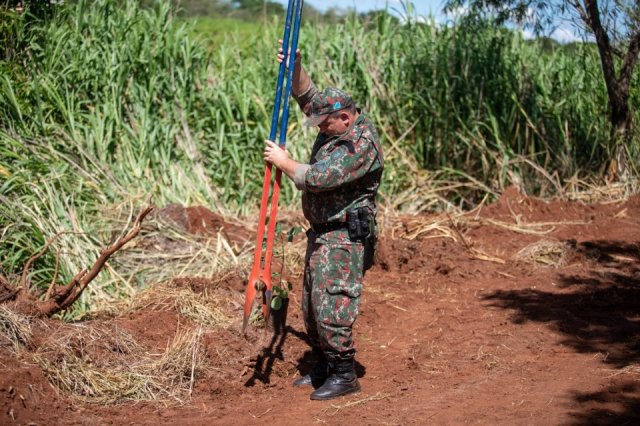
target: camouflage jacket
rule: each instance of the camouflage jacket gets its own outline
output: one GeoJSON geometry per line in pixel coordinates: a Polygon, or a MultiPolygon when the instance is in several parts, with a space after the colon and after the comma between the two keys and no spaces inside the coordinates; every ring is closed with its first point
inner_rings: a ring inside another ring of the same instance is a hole
{"type": "MultiPolygon", "coordinates": [[[[330,137],[323,133],[319,133],[313,146],[309,166],[304,170],[303,182],[297,187],[303,190],[302,199],[302,208],[305,216],[311,224],[331,222],[346,222],[346,212],[353,208],[367,206],[376,215],[375,197],[380,184],[384,161],[378,135],[368,115],[359,111],[359,115],[350,130],[341,135],[330,137]]],[[[349,242],[347,230],[338,230],[326,233],[318,238],[318,243],[349,242]]],[[[312,100],[317,91],[313,83],[308,91],[296,98],[303,111],[306,104],[312,100]]]]}

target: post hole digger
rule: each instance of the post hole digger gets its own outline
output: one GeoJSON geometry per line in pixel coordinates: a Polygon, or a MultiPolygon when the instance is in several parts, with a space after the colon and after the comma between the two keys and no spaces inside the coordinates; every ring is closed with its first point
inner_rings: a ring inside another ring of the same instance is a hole
{"type": "MultiPolygon", "coordinates": [[[[272,186],[272,164],[267,162],[265,168],[257,234],[253,265],[247,282],[244,309],[244,314],[242,332],[245,333],[255,298],[260,292],[262,301],[262,312],[266,322],[269,319],[273,289],[271,278],[271,262],[273,251],[277,211],[282,172],[276,169],[274,182],[272,186]],[[267,232],[266,245],[263,251],[263,244],[265,227],[268,227],[267,232]],[[271,191],[270,208],[267,225],[267,209],[271,191]]],[[[291,92],[294,69],[295,53],[297,49],[302,11],[304,0],[289,0],[286,16],[282,47],[285,56],[280,66],[277,80],[275,100],[269,140],[275,141],[279,121],[280,121],[279,144],[280,148],[284,149],[286,145],[287,128],[289,115],[289,100],[291,92]],[[283,100],[283,90],[285,71],[287,75],[283,100]],[[282,117],[279,116],[282,104],[282,117]]]]}

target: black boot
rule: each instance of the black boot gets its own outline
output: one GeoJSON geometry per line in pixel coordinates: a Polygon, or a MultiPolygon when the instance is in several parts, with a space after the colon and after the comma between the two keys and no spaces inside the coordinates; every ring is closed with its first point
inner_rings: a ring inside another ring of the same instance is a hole
{"type": "Polygon", "coordinates": [[[333,359],[329,361],[329,367],[330,374],[322,386],[313,392],[310,397],[313,400],[329,400],[344,395],[360,391],[360,386],[355,371],[353,357],[343,359],[333,359]]]}
{"type": "Polygon", "coordinates": [[[316,355],[317,361],[309,373],[297,379],[293,383],[294,386],[299,387],[310,385],[316,388],[320,387],[324,383],[328,376],[328,371],[329,365],[326,357],[321,350],[314,348],[312,352],[316,355]]]}

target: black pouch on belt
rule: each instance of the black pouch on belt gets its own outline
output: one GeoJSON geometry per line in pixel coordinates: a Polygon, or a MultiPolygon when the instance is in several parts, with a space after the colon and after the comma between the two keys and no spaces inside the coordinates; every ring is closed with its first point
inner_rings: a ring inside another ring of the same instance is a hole
{"type": "Polygon", "coordinates": [[[370,269],[374,263],[375,248],[376,244],[375,219],[369,208],[361,207],[347,211],[348,230],[351,241],[361,241],[364,245],[364,271],[370,269]]]}

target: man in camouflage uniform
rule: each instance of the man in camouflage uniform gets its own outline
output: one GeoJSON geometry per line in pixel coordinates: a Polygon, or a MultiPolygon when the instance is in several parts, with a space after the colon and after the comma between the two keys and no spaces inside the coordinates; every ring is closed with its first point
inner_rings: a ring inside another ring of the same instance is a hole
{"type": "MultiPolygon", "coordinates": [[[[361,390],[353,367],[355,350],[352,335],[352,327],[357,317],[365,270],[371,266],[376,235],[375,220],[376,211],[375,198],[380,182],[383,166],[383,157],[377,134],[368,116],[358,109],[350,96],[341,90],[332,87],[319,92],[301,66],[298,51],[292,84],[293,94],[311,125],[317,126],[319,130],[308,165],[292,159],[273,142],[267,141],[263,157],[285,173],[302,192],[302,206],[304,214],[310,223],[305,263],[302,306],[307,332],[318,361],[310,373],[296,380],[295,386],[312,385],[315,389],[310,399],[325,400],[361,390]]],[[[282,61],[282,49],[277,58],[282,61]]]]}

